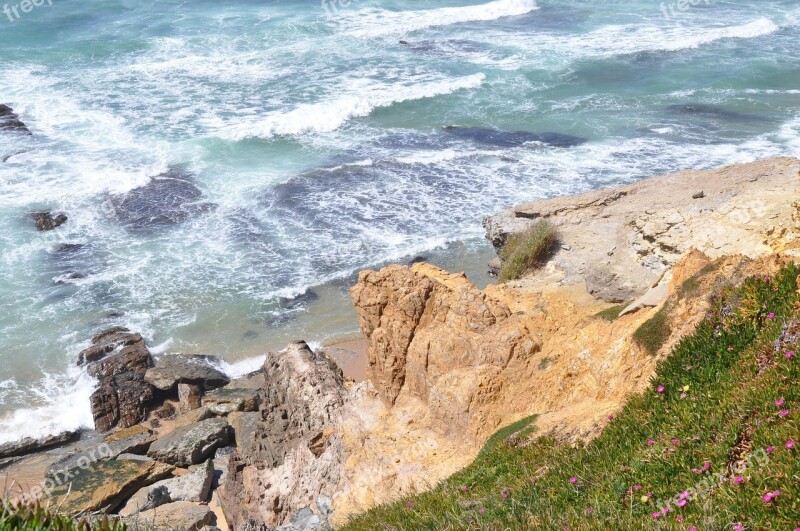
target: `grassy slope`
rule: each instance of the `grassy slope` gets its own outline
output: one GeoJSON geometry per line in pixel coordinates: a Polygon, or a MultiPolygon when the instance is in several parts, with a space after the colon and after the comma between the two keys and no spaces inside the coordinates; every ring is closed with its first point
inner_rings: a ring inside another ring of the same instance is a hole
{"type": "Polygon", "coordinates": [[[106,520],[100,520],[91,525],[84,521],[76,521],[68,517],[57,515],[39,506],[31,507],[13,507],[0,503],[0,531],[10,531],[14,530],[31,531],[125,531],[126,527],[123,525],[112,523],[106,520]]]}
{"type": "Polygon", "coordinates": [[[693,335],[684,339],[658,368],[650,390],[633,398],[598,438],[583,448],[571,448],[547,438],[506,437],[524,427],[530,418],[492,438],[473,464],[442,483],[435,490],[376,508],[350,521],[348,530],[401,529],[693,529],[794,529],[800,527],[800,447],[787,449],[787,441],[800,441],[800,391],[797,387],[800,359],[786,357],[786,352],[796,350],[800,335],[797,285],[798,269],[790,266],[774,279],[749,279],[738,289],[725,289],[712,297],[712,310],[693,335]],[[753,464],[745,471],[732,471],[737,461],[753,464]],[[769,503],[761,499],[767,492],[781,492],[769,503]],[[671,497],[671,510],[665,515],[660,510],[665,506],[671,497]],[[685,502],[676,503],[684,492],[685,502]],[[783,397],[784,405],[775,405],[783,397]]]}

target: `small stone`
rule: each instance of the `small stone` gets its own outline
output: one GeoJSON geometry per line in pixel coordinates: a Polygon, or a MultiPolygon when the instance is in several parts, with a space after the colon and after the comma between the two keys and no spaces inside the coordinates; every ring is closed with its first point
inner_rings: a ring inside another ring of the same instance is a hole
{"type": "Polygon", "coordinates": [[[144,522],[156,529],[178,529],[186,531],[198,531],[206,526],[216,525],[216,518],[213,512],[206,506],[183,501],[163,505],[153,509],[139,513],[128,520],[133,524],[144,522]]]}
{"type": "Polygon", "coordinates": [[[693,200],[694,199],[700,199],[705,197],[705,195],[704,191],[700,191],[692,195],[693,200]]]}

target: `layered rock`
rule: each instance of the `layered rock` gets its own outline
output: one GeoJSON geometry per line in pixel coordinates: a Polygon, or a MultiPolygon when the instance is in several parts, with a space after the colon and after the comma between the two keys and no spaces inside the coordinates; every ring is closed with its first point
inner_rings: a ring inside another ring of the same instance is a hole
{"type": "Polygon", "coordinates": [[[100,381],[90,400],[96,428],[101,431],[108,431],[115,427],[126,428],[133,426],[144,420],[156,397],[154,387],[145,381],[145,374],[153,365],[153,360],[141,336],[121,327],[115,327],[97,334],[92,340],[91,346],[80,353],[79,364],[88,363],[87,372],[100,381]]]}
{"type": "Polygon", "coordinates": [[[208,391],[229,384],[229,378],[215,366],[219,364],[220,360],[213,356],[172,354],[161,356],[157,361],[155,367],[147,371],[145,378],[147,382],[162,391],[171,391],[176,389],[179,383],[188,384],[197,386],[202,390],[208,391]]]}

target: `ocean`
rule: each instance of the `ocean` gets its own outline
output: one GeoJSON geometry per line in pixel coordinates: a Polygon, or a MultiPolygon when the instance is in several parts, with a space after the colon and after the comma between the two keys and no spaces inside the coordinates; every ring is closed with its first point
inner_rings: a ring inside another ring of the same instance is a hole
{"type": "Polygon", "coordinates": [[[33,134],[0,129],[0,438],[0,442],[93,425],[88,402],[94,383],[75,363],[77,353],[103,328],[121,324],[144,334],[153,351],[217,354],[232,375],[258,367],[259,355],[299,337],[318,344],[359,330],[347,293],[359,270],[422,258],[452,270],[465,270],[480,286],[487,282],[485,262],[493,252],[483,237],[482,218],[514,203],[632,182],[641,178],[689,168],[702,169],[777,155],[800,156],[800,4],[795,0],[694,0],[690,2],[558,0],[430,1],[412,0],[220,1],[44,0],[22,4],[12,0],[0,7],[0,102],[11,106],[33,134]],[[55,231],[36,232],[29,213],[41,210],[64,212],[70,219],[55,231]]]}

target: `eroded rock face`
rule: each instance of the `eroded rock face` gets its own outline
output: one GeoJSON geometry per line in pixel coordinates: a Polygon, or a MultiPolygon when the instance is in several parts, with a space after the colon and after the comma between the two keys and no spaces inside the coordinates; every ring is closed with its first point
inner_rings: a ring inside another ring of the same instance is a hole
{"type": "Polygon", "coordinates": [[[345,391],[342,372],[324,353],[312,352],[304,342],[292,344],[282,352],[268,354],[264,365],[265,385],[265,400],[250,448],[239,448],[230,459],[228,473],[220,493],[224,510],[234,528],[239,529],[248,524],[265,525],[271,528],[292,522],[293,515],[311,507],[318,496],[332,496],[339,481],[343,467],[342,448],[333,427],[344,403],[345,391]]]}
{"type": "Polygon", "coordinates": [[[30,135],[31,133],[26,124],[22,122],[12,108],[4,104],[0,104],[0,132],[6,131],[26,134],[30,135]]]}
{"type": "Polygon", "coordinates": [[[209,459],[203,464],[195,466],[187,475],[160,481],[142,489],[133,496],[120,511],[121,516],[129,516],[138,512],[146,511],[169,503],[182,501],[195,502],[207,502],[210,493],[214,470],[213,461],[209,459]]]}

